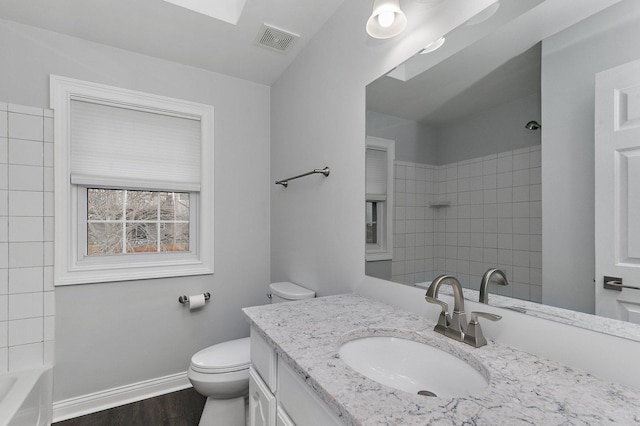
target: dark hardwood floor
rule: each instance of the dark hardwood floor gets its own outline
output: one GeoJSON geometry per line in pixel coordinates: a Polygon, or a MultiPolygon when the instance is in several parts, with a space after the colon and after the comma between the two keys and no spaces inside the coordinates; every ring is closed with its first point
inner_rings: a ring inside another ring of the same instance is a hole
{"type": "Polygon", "coordinates": [[[52,426],[197,426],[203,409],[206,398],[200,395],[192,388],[183,390],[91,414],[55,423],[52,426]]]}

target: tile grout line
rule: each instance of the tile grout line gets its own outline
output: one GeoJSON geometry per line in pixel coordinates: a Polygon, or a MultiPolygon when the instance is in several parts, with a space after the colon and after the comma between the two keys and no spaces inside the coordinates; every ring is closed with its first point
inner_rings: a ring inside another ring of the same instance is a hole
{"type": "Polygon", "coordinates": [[[5,170],[6,176],[3,177],[6,183],[7,219],[6,229],[7,237],[7,260],[6,258],[7,266],[7,290],[5,306],[7,317],[4,325],[6,338],[6,344],[5,348],[6,352],[6,357],[4,363],[6,365],[0,366],[1,371],[9,371],[9,294],[9,270],[8,266],[9,258],[9,245],[8,241],[9,225],[9,214],[8,209],[9,187],[8,179],[9,169],[8,165],[9,147],[9,120],[8,107],[7,105],[6,122],[6,137],[7,143],[5,149],[7,162],[5,170]]]}
{"type": "Polygon", "coordinates": [[[43,174],[42,185],[43,190],[42,193],[42,208],[41,213],[42,235],[43,242],[42,243],[42,251],[43,255],[42,260],[42,286],[41,290],[43,295],[42,316],[41,323],[42,321],[42,332],[41,336],[42,348],[41,361],[44,365],[44,360],[45,356],[44,351],[45,351],[44,344],[44,306],[45,302],[44,281],[44,262],[46,246],[44,241],[45,239],[44,211],[44,195],[45,181],[46,177],[44,171],[44,149],[45,129],[44,108],[42,111],[42,159],[43,174]]]}

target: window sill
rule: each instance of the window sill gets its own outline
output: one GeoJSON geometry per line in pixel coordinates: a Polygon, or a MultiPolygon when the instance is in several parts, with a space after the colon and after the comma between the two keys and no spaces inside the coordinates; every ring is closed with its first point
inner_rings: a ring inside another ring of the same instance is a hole
{"type": "Polygon", "coordinates": [[[371,261],[375,261],[392,260],[392,254],[387,252],[381,252],[379,253],[366,253],[365,259],[367,262],[371,261]]]}
{"type": "Polygon", "coordinates": [[[63,273],[55,277],[55,286],[73,285],[82,284],[127,281],[161,278],[202,275],[209,275],[214,273],[213,269],[199,260],[193,260],[177,263],[172,262],[170,265],[138,265],[124,268],[120,265],[119,267],[110,269],[106,268],[102,265],[98,267],[77,267],[63,273]]]}

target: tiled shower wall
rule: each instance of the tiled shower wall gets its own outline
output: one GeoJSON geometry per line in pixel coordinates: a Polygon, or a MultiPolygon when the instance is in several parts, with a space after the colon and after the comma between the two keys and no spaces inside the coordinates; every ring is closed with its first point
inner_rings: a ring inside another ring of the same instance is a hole
{"type": "Polygon", "coordinates": [[[496,293],[541,303],[542,296],[541,267],[541,152],[539,146],[511,151],[441,166],[435,166],[397,161],[395,167],[394,256],[392,264],[392,280],[412,284],[432,280],[435,276],[446,273],[455,275],[464,287],[478,289],[483,274],[489,267],[498,267],[505,270],[511,285],[497,288],[496,293]],[[448,202],[450,206],[437,206],[448,202]]]}
{"type": "Polygon", "coordinates": [[[53,364],[54,321],[53,252],[53,114],[52,110],[0,103],[0,373],[36,367],[45,364],[53,364]]]}

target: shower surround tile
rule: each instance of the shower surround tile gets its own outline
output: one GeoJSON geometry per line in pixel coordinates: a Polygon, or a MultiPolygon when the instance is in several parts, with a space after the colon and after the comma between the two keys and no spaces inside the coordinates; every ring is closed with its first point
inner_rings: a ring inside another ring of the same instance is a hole
{"type": "Polygon", "coordinates": [[[3,228],[0,234],[0,286],[0,333],[0,372],[39,367],[45,363],[53,364],[53,350],[55,317],[53,275],[50,264],[53,254],[50,248],[53,237],[53,194],[51,184],[53,173],[53,111],[34,107],[0,103],[0,126],[0,224],[3,228]]]}
{"type": "Polygon", "coordinates": [[[394,259],[392,263],[392,280],[412,285],[430,281],[438,275],[445,273],[455,275],[466,288],[478,288],[483,272],[490,267],[500,267],[518,287],[491,289],[499,293],[541,303],[541,291],[538,277],[541,271],[541,224],[540,147],[530,147],[439,166],[401,161],[395,162],[395,175],[396,201],[394,223],[394,259]],[[433,207],[433,203],[448,202],[448,207],[433,207]],[[416,250],[419,246],[425,250],[416,250]]]}

